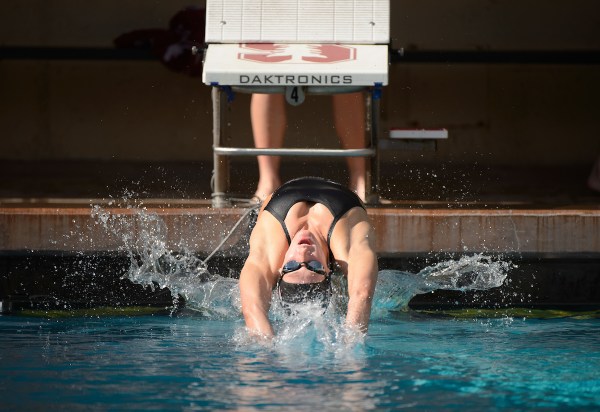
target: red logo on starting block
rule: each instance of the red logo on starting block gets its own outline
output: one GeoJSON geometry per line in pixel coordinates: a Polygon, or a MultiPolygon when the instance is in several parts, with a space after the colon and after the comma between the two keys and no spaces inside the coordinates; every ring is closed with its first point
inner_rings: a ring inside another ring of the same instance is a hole
{"type": "Polygon", "coordinates": [[[248,51],[238,53],[238,59],[252,61],[260,63],[282,63],[286,64],[293,63],[305,63],[309,64],[314,63],[332,63],[346,61],[356,60],[356,50],[354,47],[334,44],[282,44],[260,43],[247,43],[240,44],[240,48],[248,51]]]}

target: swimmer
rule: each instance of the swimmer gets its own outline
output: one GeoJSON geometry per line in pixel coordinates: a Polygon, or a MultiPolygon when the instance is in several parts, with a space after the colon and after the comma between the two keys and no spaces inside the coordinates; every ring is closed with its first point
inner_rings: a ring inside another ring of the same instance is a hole
{"type": "Polygon", "coordinates": [[[372,302],[378,271],[374,231],[362,202],[356,194],[342,185],[321,178],[305,177],[286,182],[265,200],[250,238],[250,251],[240,275],[240,286],[242,310],[247,327],[252,334],[269,338],[274,336],[274,331],[268,317],[273,290],[278,294],[283,304],[295,304],[305,301],[316,301],[326,307],[331,295],[330,276],[335,263],[340,267],[348,282],[348,304],[345,323],[348,328],[367,333],[372,302]]]}

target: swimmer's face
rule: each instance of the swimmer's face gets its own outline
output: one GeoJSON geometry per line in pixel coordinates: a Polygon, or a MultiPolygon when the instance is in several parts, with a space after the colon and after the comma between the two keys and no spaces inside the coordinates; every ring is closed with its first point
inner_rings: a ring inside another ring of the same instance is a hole
{"type": "MultiPolygon", "coordinates": [[[[294,260],[298,262],[307,262],[315,260],[319,262],[325,267],[327,267],[327,259],[328,251],[326,245],[319,239],[307,230],[299,230],[292,240],[284,258],[284,263],[294,260]]],[[[325,277],[310,270],[303,266],[296,271],[288,273],[284,279],[289,283],[313,283],[322,281],[325,277]]]]}

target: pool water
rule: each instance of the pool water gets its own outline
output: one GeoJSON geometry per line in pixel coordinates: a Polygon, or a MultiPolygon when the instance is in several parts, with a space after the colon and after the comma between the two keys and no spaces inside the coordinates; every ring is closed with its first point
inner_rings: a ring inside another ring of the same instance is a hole
{"type": "Polygon", "coordinates": [[[0,316],[0,396],[2,410],[313,410],[384,410],[417,409],[463,410],[600,409],[600,319],[555,318],[545,319],[507,317],[462,319],[401,311],[373,320],[366,340],[349,342],[340,335],[340,325],[326,317],[312,321],[293,319],[283,320],[278,326],[282,336],[269,344],[259,343],[246,336],[241,318],[206,317],[195,312],[185,312],[177,316],[146,316],[41,318],[18,316],[0,316]]]}
{"type": "MultiPolygon", "coordinates": [[[[483,255],[464,256],[435,264],[415,274],[383,269],[379,274],[369,332],[364,340],[348,332],[343,325],[344,293],[339,293],[326,312],[308,305],[289,317],[274,303],[271,314],[277,336],[272,342],[259,342],[248,335],[241,320],[238,281],[228,276],[228,267],[209,274],[206,262],[191,254],[173,254],[166,246],[167,235],[160,220],[142,212],[139,222],[130,222],[96,210],[100,224],[124,239],[124,251],[131,255],[131,267],[125,277],[137,285],[167,287],[175,298],[184,296],[187,310],[169,315],[113,316],[116,308],[83,314],[75,312],[37,313],[42,316],[0,315],[0,402],[1,411],[50,410],[190,410],[356,411],[375,410],[527,410],[600,409],[600,320],[597,316],[540,318],[527,311],[471,313],[467,311],[446,316],[412,311],[406,307],[414,296],[438,290],[478,291],[501,287],[513,264],[483,255]],[[140,246],[130,238],[135,223],[138,232],[144,232],[140,246]]],[[[338,292],[343,292],[344,282],[338,278],[334,283],[338,292]]]]}

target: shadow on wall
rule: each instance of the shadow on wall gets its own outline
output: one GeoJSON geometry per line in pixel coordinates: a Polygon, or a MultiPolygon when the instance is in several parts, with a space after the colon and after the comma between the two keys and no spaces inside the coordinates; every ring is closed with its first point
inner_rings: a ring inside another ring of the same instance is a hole
{"type": "Polygon", "coordinates": [[[204,46],[205,24],[205,9],[197,7],[188,7],[174,14],[170,21],[168,29],[156,28],[140,29],[125,33],[117,37],[114,41],[116,47],[122,49],[140,49],[149,50],[168,68],[173,71],[186,74],[195,77],[202,75],[202,53],[196,53],[195,49],[200,49],[204,46]]]}

